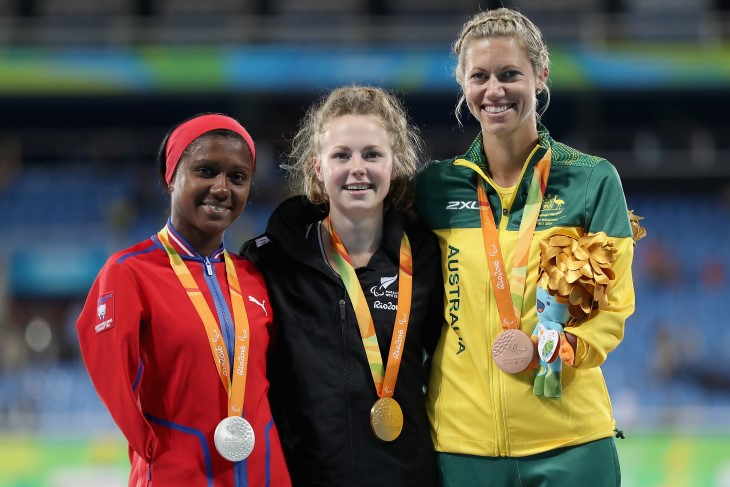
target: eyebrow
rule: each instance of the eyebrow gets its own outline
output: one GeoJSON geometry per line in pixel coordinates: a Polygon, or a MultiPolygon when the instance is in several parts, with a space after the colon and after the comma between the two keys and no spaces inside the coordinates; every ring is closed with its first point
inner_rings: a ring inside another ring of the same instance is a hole
{"type": "MultiPolygon", "coordinates": [[[[385,150],[382,146],[375,144],[371,144],[362,148],[361,150],[371,150],[375,149],[380,150],[385,150]]],[[[337,145],[339,146],[335,146],[331,149],[334,151],[339,150],[350,151],[354,151],[351,147],[343,145],[337,145]]]]}
{"type": "MultiPolygon", "coordinates": [[[[216,168],[220,168],[225,164],[217,160],[205,158],[200,158],[202,159],[191,160],[189,164],[196,165],[212,165],[218,167],[216,168]]],[[[233,168],[235,170],[241,171],[247,169],[246,163],[234,163],[233,168]]]]}
{"type": "MultiPolygon", "coordinates": [[[[519,66],[510,64],[506,65],[500,66],[496,69],[501,71],[506,70],[516,70],[520,71],[524,69],[523,68],[519,66]]],[[[476,71],[474,70],[483,71],[490,71],[479,65],[475,65],[470,68],[470,71],[476,71]]]]}

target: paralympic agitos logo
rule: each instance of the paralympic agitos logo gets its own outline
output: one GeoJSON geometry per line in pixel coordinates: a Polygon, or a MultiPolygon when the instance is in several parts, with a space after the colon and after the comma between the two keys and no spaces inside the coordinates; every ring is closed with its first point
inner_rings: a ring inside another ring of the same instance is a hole
{"type": "Polygon", "coordinates": [[[395,291],[387,289],[388,287],[396,281],[398,276],[397,275],[390,277],[382,277],[380,280],[381,282],[379,286],[375,285],[370,288],[370,292],[372,296],[379,297],[398,298],[398,292],[396,289],[395,291]]]}

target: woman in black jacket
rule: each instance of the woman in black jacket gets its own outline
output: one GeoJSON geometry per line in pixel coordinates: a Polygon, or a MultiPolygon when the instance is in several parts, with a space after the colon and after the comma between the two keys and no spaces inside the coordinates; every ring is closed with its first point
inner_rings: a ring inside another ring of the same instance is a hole
{"type": "Polygon", "coordinates": [[[398,99],[379,88],[350,86],[337,89],[308,111],[295,138],[290,171],[303,196],[294,197],[279,205],[270,219],[265,234],[246,243],[242,251],[259,265],[266,278],[277,330],[269,356],[270,398],[294,486],[436,486],[438,481],[435,458],[424,401],[424,359],[432,351],[442,327],[443,292],[440,253],[434,236],[407,210],[411,203],[410,178],[415,174],[421,143],[398,99]]]}

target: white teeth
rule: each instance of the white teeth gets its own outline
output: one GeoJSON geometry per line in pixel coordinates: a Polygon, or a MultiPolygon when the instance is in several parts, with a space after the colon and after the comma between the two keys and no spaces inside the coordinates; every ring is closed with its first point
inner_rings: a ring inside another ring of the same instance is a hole
{"type": "Polygon", "coordinates": [[[215,212],[224,212],[225,210],[225,208],[220,206],[216,206],[208,204],[204,205],[204,206],[211,210],[215,212]]]}
{"type": "Polygon", "coordinates": [[[350,190],[365,190],[369,189],[370,185],[368,184],[350,184],[352,185],[347,185],[346,184],[345,189],[350,190]]]}
{"type": "Polygon", "coordinates": [[[486,106],[485,109],[488,113],[500,113],[505,111],[509,109],[509,106],[486,106]]]}

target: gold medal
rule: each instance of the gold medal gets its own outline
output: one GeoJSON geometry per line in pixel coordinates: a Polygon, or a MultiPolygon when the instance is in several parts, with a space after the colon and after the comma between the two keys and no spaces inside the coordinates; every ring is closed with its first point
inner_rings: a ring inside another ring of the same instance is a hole
{"type": "Polygon", "coordinates": [[[501,333],[495,340],[492,347],[492,354],[495,364],[503,371],[509,373],[517,373],[525,370],[533,359],[534,351],[534,346],[530,337],[520,330],[514,329],[508,329],[501,333]]]}
{"type": "Polygon", "coordinates": [[[387,361],[381,356],[375,326],[368,303],[344,245],[335,231],[330,215],[327,222],[332,248],[332,256],[337,271],[341,277],[354,310],[376,391],[380,398],[373,405],[370,412],[370,424],[375,436],[384,441],[394,441],[400,434],[403,427],[403,414],[401,408],[393,398],[398,373],[402,358],[405,352],[406,336],[410,316],[412,292],[413,259],[410,243],[406,234],[402,235],[399,256],[398,291],[397,311],[387,361]]]}
{"type": "Polygon", "coordinates": [[[403,427],[403,415],[400,405],[391,397],[384,397],[377,400],[372,407],[370,414],[370,421],[373,432],[380,439],[384,441],[393,441],[398,437],[403,427]]]}

